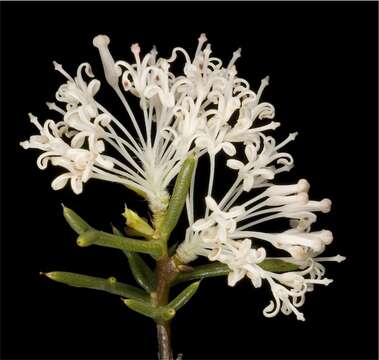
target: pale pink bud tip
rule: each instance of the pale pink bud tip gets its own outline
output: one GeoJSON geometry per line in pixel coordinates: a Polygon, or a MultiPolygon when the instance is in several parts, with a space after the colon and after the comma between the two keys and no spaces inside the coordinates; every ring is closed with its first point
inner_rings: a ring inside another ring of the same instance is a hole
{"type": "Polygon", "coordinates": [[[109,45],[110,41],[109,37],[105,35],[97,35],[93,40],[93,45],[98,48],[105,47],[107,47],[109,45]]]}
{"type": "Polygon", "coordinates": [[[140,47],[138,43],[134,43],[133,45],[132,43],[131,49],[132,53],[138,54],[139,52],[140,54],[140,47]]]}
{"type": "Polygon", "coordinates": [[[330,199],[323,199],[320,203],[320,210],[324,213],[328,213],[330,211],[332,203],[330,199]]]}
{"type": "Polygon", "coordinates": [[[310,186],[309,182],[305,179],[300,179],[297,184],[298,188],[298,192],[303,192],[307,193],[310,187],[310,186]]]}
{"type": "Polygon", "coordinates": [[[323,232],[322,230],[321,238],[322,242],[327,245],[331,244],[333,240],[333,236],[332,232],[328,230],[324,230],[323,232]]]}
{"type": "Polygon", "coordinates": [[[153,49],[149,52],[154,56],[156,56],[158,54],[157,47],[154,45],[152,48],[153,49]]]}

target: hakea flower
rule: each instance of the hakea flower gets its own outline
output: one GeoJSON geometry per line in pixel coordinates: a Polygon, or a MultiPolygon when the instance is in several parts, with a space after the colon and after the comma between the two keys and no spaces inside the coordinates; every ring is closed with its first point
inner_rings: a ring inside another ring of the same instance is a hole
{"type": "Polygon", "coordinates": [[[122,123],[95,99],[101,83],[94,76],[88,63],[80,64],[74,79],[58,64],[54,62],[55,69],[65,77],[66,81],[56,92],[56,99],[63,107],[51,102],[46,105],[57,114],[58,122],[48,118],[42,126],[34,115],[30,115],[31,121],[40,132],[21,144],[25,148],[33,148],[43,152],[37,159],[38,168],[45,169],[49,162],[66,170],[51,183],[54,190],[62,189],[70,180],[73,191],[78,194],[82,192],[84,184],[91,178],[104,180],[122,184],[146,198],[154,215],[165,212],[169,201],[168,187],[190,154],[196,154],[196,162],[207,153],[209,157],[209,176],[204,215],[199,219],[194,218],[195,179],[193,175],[186,203],[189,224],[183,243],[179,245],[175,256],[179,262],[186,265],[200,256],[225,264],[229,267],[228,284],[232,287],[246,275],[257,289],[266,281],[270,286],[274,299],[264,310],[264,316],[273,317],[280,311],[285,314],[294,313],[298,319],[305,320],[298,308],[304,303],[305,293],[312,290],[315,284],[327,285],[332,281],[324,277],[325,269],[321,263],[327,261],[343,261],[343,256],[319,257],[334,238],[329,230],[310,230],[317,218],[316,212],[329,212],[331,205],[330,200],[313,201],[308,198],[309,183],[303,179],[292,185],[274,185],[277,175],[293,168],[293,157],[281,149],[296,137],[295,132],[279,143],[268,133],[281,125],[274,121],[275,110],[272,104],[260,101],[269,78],[263,79],[257,92],[253,91],[246,80],[238,77],[235,63],[241,55],[240,49],[234,52],[228,64],[224,66],[221,60],[213,56],[205,34],[200,34],[195,54],[191,57],[182,47],[175,47],[168,58],[159,57],[155,47],[144,56],[138,43],[130,47],[134,61],[114,60],[108,48],[110,41],[106,35],[95,36],[92,44],[98,49],[103,66],[106,80],[125,108],[128,120],[122,123]],[[219,202],[212,197],[217,155],[222,151],[229,157],[225,165],[237,171],[236,180],[219,202]],[[297,266],[299,270],[283,273],[276,273],[265,270],[261,265],[273,247],[288,255],[277,258],[297,266]],[[259,224],[281,218],[289,219],[289,229],[274,233],[259,231],[259,224]],[[179,56],[185,57],[182,73],[174,74],[169,69],[179,56]],[[140,108],[133,112],[128,101],[129,96],[138,97],[140,108]],[[239,201],[242,194],[254,190],[255,197],[243,202],[239,201]],[[242,146],[247,160],[237,159],[237,151],[242,146]],[[84,72],[89,80],[83,78],[84,72]],[[108,155],[111,148],[113,156],[108,155]]]}
{"type": "Polygon", "coordinates": [[[63,188],[70,179],[71,187],[76,194],[81,193],[83,184],[89,179],[91,175],[94,176],[93,172],[96,172],[95,165],[100,168],[109,169],[113,169],[113,162],[102,156],[101,154],[104,150],[104,143],[101,141],[89,141],[89,150],[83,149],[77,146],[76,147],[78,138],[75,134],[71,142],[71,146],[62,140],[61,136],[67,131],[67,126],[64,122],[56,123],[51,120],[47,120],[42,127],[35,116],[29,114],[31,122],[39,129],[40,135],[32,136],[29,141],[22,142],[21,144],[25,149],[32,148],[43,150],[45,152],[37,158],[37,164],[40,169],[45,169],[50,161],[53,165],[65,168],[68,172],[58,176],[52,183],[53,190],[57,190],[63,188]]]}
{"type": "MultiPolygon", "coordinates": [[[[233,142],[246,142],[239,132],[243,128],[249,135],[258,133],[253,127],[255,118],[272,118],[273,110],[272,106],[257,104],[264,86],[255,95],[245,80],[237,78],[234,63],[240,55],[240,51],[235,52],[227,67],[223,67],[220,59],[211,57],[212,52],[209,45],[202,49],[207,37],[202,33],[193,61],[184,49],[175,47],[170,58],[158,58],[155,47],[143,57],[138,43],[131,46],[135,64],[121,60],[115,62],[108,48],[110,39],[102,34],[94,38],[93,45],[98,48],[108,84],[113,88],[123,104],[135,131],[130,131],[104,107],[96,101],[95,97],[100,87],[100,81],[95,79],[89,63],[79,65],[75,79],[71,77],[60,64],[54,62],[54,68],[66,78],[66,83],[60,86],[55,97],[65,108],[60,107],[54,103],[48,103],[48,107],[62,117],[57,123],[49,119],[47,129],[56,126],[60,131],[48,131],[48,143],[37,143],[31,139],[23,143],[23,147],[39,149],[46,153],[41,158],[50,159],[52,164],[69,170],[53,182],[53,189],[61,189],[69,178],[75,194],[82,192],[82,184],[93,178],[120,183],[136,191],[147,199],[152,210],[163,210],[167,207],[168,197],[167,187],[177,175],[184,160],[194,150],[200,157],[208,152],[214,167],[214,158],[220,150],[233,157],[236,152],[233,142]],[[182,53],[186,61],[183,70],[183,75],[176,76],[168,70],[177,57],[177,53],[182,53]],[[124,92],[139,97],[143,120],[137,121],[141,116],[133,114],[124,92]],[[231,116],[238,109],[241,117],[233,127],[228,124],[231,116]],[[108,147],[115,149],[119,157],[106,156],[108,147]],[[82,71],[91,79],[88,83],[83,77],[82,71]]],[[[273,122],[264,129],[276,128],[277,124],[273,122]]],[[[46,168],[46,162],[39,168],[46,168]]]]}
{"type": "MultiPolygon", "coordinates": [[[[261,161],[260,158],[265,156],[266,149],[255,150],[259,148],[246,145],[245,152],[250,164],[247,169],[243,164],[234,167],[246,172],[238,175],[235,183],[218,205],[213,198],[207,196],[206,201],[210,214],[193,222],[186,232],[185,241],[177,248],[177,257],[184,263],[188,263],[200,256],[205,256],[211,261],[218,261],[227,265],[231,271],[228,276],[228,285],[233,286],[246,275],[250,279],[254,287],[261,287],[263,280],[267,280],[275,299],[264,309],[264,315],[268,317],[275,316],[280,310],[285,314],[294,313],[299,320],[304,320],[304,316],[298,309],[304,302],[306,292],[313,290],[314,284],[328,285],[332,280],[323,277],[326,269],[319,263],[325,261],[341,261],[345,258],[341,256],[319,258],[319,256],[333,240],[332,234],[329,230],[311,231],[311,226],[316,220],[315,212],[330,212],[331,200],[312,201],[308,199],[309,183],[303,179],[292,185],[274,185],[269,182],[276,174],[270,163],[284,155],[274,154],[271,161],[261,161]],[[279,259],[299,266],[299,270],[280,274],[267,271],[259,265],[266,257],[269,248],[275,248],[286,252],[291,256],[279,259]],[[254,230],[259,224],[279,218],[289,219],[291,228],[280,233],[270,233],[254,230]],[[261,186],[263,191],[251,199],[235,206],[236,202],[243,191],[248,191],[261,186]],[[270,176],[262,176],[265,172],[255,172],[251,169],[270,170],[270,176]],[[247,186],[246,179],[253,182],[247,186]],[[259,175],[259,182],[254,180],[259,175]],[[246,175],[247,170],[251,173],[246,175]]],[[[288,160],[288,153],[284,156],[288,160]]],[[[188,205],[192,209],[192,203],[188,205]]]]}
{"type": "Polygon", "coordinates": [[[238,176],[243,179],[243,190],[248,192],[252,189],[254,185],[258,185],[262,182],[273,179],[276,173],[291,170],[293,163],[293,158],[287,153],[281,153],[277,151],[290,141],[295,139],[297,133],[293,133],[284,141],[275,147],[275,140],[271,137],[267,137],[262,134],[245,147],[245,155],[248,160],[247,164],[235,159],[230,159],[226,162],[228,167],[239,171],[238,176]],[[277,164],[284,164],[279,168],[275,168],[275,166],[271,165],[274,161],[277,164]],[[257,155],[262,142],[263,144],[263,150],[257,155]]]}

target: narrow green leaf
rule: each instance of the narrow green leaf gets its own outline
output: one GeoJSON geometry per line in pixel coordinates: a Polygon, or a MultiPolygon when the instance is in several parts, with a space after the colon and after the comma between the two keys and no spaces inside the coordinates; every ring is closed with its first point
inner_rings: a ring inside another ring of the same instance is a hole
{"type": "Polygon", "coordinates": [[[145,253],[158,257],[162,254],[162,247],[161,243],[155,240],[146,241],[144,240],[137,240],[96,230],[90,230],[78,236],[77,243],[79,246],[84,247],[94,244],[100,246],[115,248],[122,250],[145,253]]]}
{"type": "MultiPolygon", "coordinates": [[[[131,269],[133,275],[138,284],[143,288],[149,293],[155,291],[155,277],[153,272],[140,255],[134,252],[123,251],[128,259],[129,265],[131,269]]],[[[117,228],[112,225],[112,230],[115,235],[123,235],[117,228]]]]}
{"type": "Polygon", "coordinates": [[[289,263],[279,259],[266,259],[258,265],[260,266],[260,267],[267,271],[278,273],[280,273],[294,271],[298,270],[299,267],[297,265],[289,263]]]}
{"type": "Polygon", "coordinates": [[[156,307],[151,304],[142,301],[131,299],[125,299],[124,302],[130,309],[145,316],[149,317],[157,321],[162,320],[167,321],[171,319],[176,313],[174,309],[164,306],[160,307],[156,307]]]}
{"type": "Polygon", "coordinates": [[[179,173],[176,180],[171,198],[168,207],[167,212],[163,221],[160,227],[161,238],[167,241],[168,238],[175,227],[179,219],[185,204],[187,194],[190,186],[192,175],[194,169],[195,163],[195,159],[193,155],[191,155],[185,160],[179,173]]]}
{"type": "Polygon", "coordinates": [[[56,271],[43,274],[52,280],[69,285],[75,287],[87,288],[92,289],[98,290],[105,291],[112,294],[139,300],[142,301],[149,301],[149,297],[145,292],[140,289],[136,287],[119,282],[113,277],[107,279],[69,272],[56,271]]]}
{"type": "MultiPolygon", "coordinates": [[[[208,264],[195,267],[192,271],[186,272],[182,272],[178,274],[174,281],[174,285],[187,281],[211,277],[222,276],[228,275],[230,271],[229,267],[227,265],[217,262],[208,264]]],[[[281,273],[285,272],[294,271],[298,269],[297,265],[289,263],[279,259],[267,259],[262,262],[258,265],[264,270],[277,273],[281,273]]]]}
{"type": "Polygon", "coordinates": [[[70,226],[77,234],[81,234],[93,228],[87,223],[78,215],[72,210],[64,206],[63,207],[63,213],[64,217],[70,226]]]}
{"type": "Polygon", "coordinates": [[[187,287],[174,299],[168,304],[168,307],[175,309],[175,311],[179,310],[182,307],[192,298],[197,291],[199,287],[200,283],[200,281],[198,281],[193,283],[187,287]]]}
{"type": "Polygon", "coordinates": [[[158,308],[148,303],[147,303],[132,299],[123,299],[124,303],[132,310],[138,313],[151,318],[156,319],[158,316],[159,312],[158,308]]]}
{"type": "Polygon", "coordinates": [[[126,256],[127,256],[130,268],[134,277],[137,282],[146,292],[150,293],[155,291],[155,277],[153,272],[140,255],[134,252],[125,252],[126,256]]]}
{"type": "Polygon", "coordinates": [[[188,272],[182,272],[178,274],[174,281],[174,284],[182,283],[182,282],[211,277],[222,276],[227,275],[230,271],[229,267],[226,265],[218,262],[214,262],[214,263],[203,265],[198,266],[193,268],[193,270],[188,272]]]}

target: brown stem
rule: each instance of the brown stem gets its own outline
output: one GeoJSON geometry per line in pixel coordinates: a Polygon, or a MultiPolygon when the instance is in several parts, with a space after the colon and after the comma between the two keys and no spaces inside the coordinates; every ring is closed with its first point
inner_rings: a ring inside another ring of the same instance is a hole
{"type": "MultiPolygon", "coordinates": [[[[156,305],[161,306],[168,304],[170,285],[173,279],[176,275],[176,273],[172,263],[169,257],[166,256],[161,259],[157,261],[156,273],[157,285],[157,289],[153,300],[156,305]]],[[[173,353],[171,347],[171,338],[170,321],[161,321],[157,323],[157,332],[159,355],[159,360],[173,360],[173,353]]]]}
{"type": "Polygon", "coordinates": [[[161,324],[157,323],[157,333],[158,343],[159,359],[162,360],[173,360],[173,355],[171,347],[170,328],[169,322],[165,322],[161,324]]]}

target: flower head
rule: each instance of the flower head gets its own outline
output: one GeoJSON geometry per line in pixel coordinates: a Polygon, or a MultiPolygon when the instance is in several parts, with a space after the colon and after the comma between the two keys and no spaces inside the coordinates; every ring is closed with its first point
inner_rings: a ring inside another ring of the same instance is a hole
{"type": "Polygon", "coordinates": [[[49,109],[55,112],[56,121],[48,119],[41,125],[33,114],[30,119],[40,133],[21,143],[25,149],[32,148],[43,152],[37,159],[38,168],[45,169],[48,163],[66,169],[51,184],[55,190],[63,188],[69,180],[74,193],[82,193],[84,183],[93,178],[122,184],[145,198],[154,214],[165,214],[169,201],[169,187],[189,154],[195,154],[198,161],[206,155],[209,160],[209,179],[205,200],[197,203],[205,206],[204,213],[195,220],[195,175],[192,179],[186,203],[186,208],[189,222],[184,241],[177,249],[176,256],[183,264],[191,262],[199,256],[226,264],[229,268],[228,283],[231,287],[246,276],[257,289],[265,282],[270,286],[274,298],[264,310],[266,316],[271,317],[281,312],[285,314],[294,313],[298,320],[304,320],[304,316],[298,309],[304,302],[306,292],[313,290],[315,284],[327,285],[332,281],[324,277],[325,269],[321,261],[342,261],[344,257],[319,257],[334,238],[329,230],[313,230],[317,212],[329,212],[332,201],[325,199],[320,201],[308,200],[309,183],[303,179],[292,185],[279,185],[275,183],[279,174],[291,170],[295,161],[283,148],[297,136],[295,132],[279,143],[271,134],[280,124],[274,121],[275,110],[272,104],[260,101],[270,78],[264,77],[257,91],[253,91],[246,80],[238,76],[236,63],[241,54],[241,49],[235,51],[227,65],[214,55],[205,35],[201,33],[194,56],[181,47],[175,47],[167,58],[159,57],[155,47],[146,54],[137,42],[129,47],[134,61],[114,60],[109,49],[110,39],[105,35],[97,35],[92,44],[98,49],[107,82],[125,108],[126,122],[122,122],[95,99],[100,87],[100,81],[95,79],[89,63],[79,65],[75,78],[68,74],[59,63],[54,62],[55,69],[64,76],[65,82],[56,91],[56,99],[62,106],[48,102],[49,109]],[[228,158],[223,165],[236,171],[235,181],[221,199],[217,200],[212,193],[215,180],[216,158],[222,151],[228,158]],[[263,263],[273,249],[283,253],[281,260],[296,265],[299,270],[281,273],[265,270],[263,263]],[[280,231],[268,232],[260,228],[261,224],[278,219],[287,219],[290,225],[280,231]],[[184,65],[178,75],[170,70],[179,57],[183,57],[184,65]],[[128,100],[131,95],[139,99],[139,109],[132,111],[128,100]],[[241,194],[254,192],[249,200],[241,200],[241,194]],[[244,156],[238,156],[241,148],[244,156]]]}

